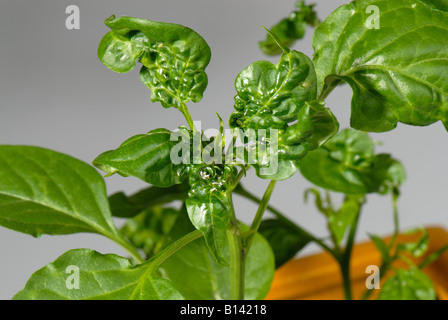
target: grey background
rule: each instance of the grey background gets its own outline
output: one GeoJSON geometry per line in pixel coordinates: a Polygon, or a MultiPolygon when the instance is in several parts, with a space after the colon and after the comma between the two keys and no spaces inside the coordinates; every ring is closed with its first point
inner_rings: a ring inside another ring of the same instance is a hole
{"type": "MultiPolygon", "coordinates": [[[[261,25],[270,26],[289,13],[294,4],[293,0],[274,1],[270,0],[107,0],[86,1],[40,0],[0,0],[0,144],[22,144],[46,147],[68,154],[90,163],[99,153],[116,147],[128,137],[160,127],[171,129],[184,122],[180,113],[173,109],[165,110],[159,105],[150,103],[150,92],[140,83],[137,69],[127,74],[115,74],[100,63],[96,56],[96,49],[103,34],[108,31],[103,22],[110,14],[134,16],[153,20],[178,23],[191,27],[204,37],[212,49],[212,59],[208,68],[209,84],[203,100],[197,104],[189,104],[193,120],[202,120],[202,129],[217,127],[216,111],[226,120],[232,112],[235,76],[253,61],[264,59],[274,62],[278,59],[266,57],[258,50],[257,42],[266,36],[261,25]],[[81,15],[81,30],[67,30],[65,8],[71,4],[79,5],[81,15]]],[[[431,126],[422,128],[401,125],[393,132],[371,135],[384,143],[377,150],[390,153],[402,160],[408,172],[408,179],[403,188],[403,195],[399,203],[402,227],[406,228],[422,225],[441,225],[447,227],[448,175],[448,136],[440,122],[431,126]]],[[[87,234],[35,238],[0,227],[0,299],[9,299],[22,288],[32,273],[56,258],[65,251],[75,248],[90,248],[106,253],[126,254],[110,241],[99,236],[87,234]]],[[[320,237],[326,235],[324,220],[312,206],[303,204],[303,191],[310,185],[298,174],[289,180],[277,184],[271,203],[320,237]]],[[[366,240],[368,231],[386,235],[392,231],[390,198],[370,195],[362,216],[358,234],[358,241],[366,240]]],[[[332,108],[344,128],[348,125],[351,90],[347,85],[335,91],[328,99],[327,105],[332,108]]],[[[121,190],[132,192],[144,187],[144,183],[132,178],[115,176],[106,179],[109,193],[121,190]]],[[[253,217],[256,207],[245,200],[236,198],[237,215],[245,222],[253,217]]],[[[317,9],[322,19],[338,6],[349,1],[333,0],[317,0],[317,9]]],[[[255,178],[252,171],[245,181],[245,185],[261,196],[268,182],[255,178]]],[[[293,48],[312,56],[311,29],[305,39],[293,48]]],[[[310,254],[319,250],[314,246],[308,246],[303,254],[310,254]]]]}

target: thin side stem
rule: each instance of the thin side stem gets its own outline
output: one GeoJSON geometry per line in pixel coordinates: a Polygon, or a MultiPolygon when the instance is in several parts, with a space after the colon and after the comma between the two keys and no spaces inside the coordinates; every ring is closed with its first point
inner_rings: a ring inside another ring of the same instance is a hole
{"type": "Polygon", "coordinates": [[[277,181],[271,180],[261,200],[254,219],[251,226],[250,230],[245,233],[243,239],[243,247],[246,253],[248,252],[252,244],[254,236],[255,236],[258,230],[267,207],[274,189],[277,181]]]}
{"type": "MultiPolygon", "coordinates": [[[[334,251],[326,244],[320,239],[316,237],[289,219],[285,215],[275,208],[269,205],[265,208],[276,216],[280,220],[289,226],[294,229],[299,233],[311,239],[323,249],[329,253],[336,259],[340,258],[336,256],[334,251]]],[[[243,187],[240,183],[234,191],[234,192],[239,195],[244,197],[253,202],[259,204],[261,203],[261,199],[251,193],[245,189],[243,187]]]]}
{"type": "Polygon", "coordinates": [[[394,232],[391,241],[389,245],[389,250],[391,250],[394,248],[399,232],[399,223],[398,204],[398,199],[399,195],[398,191],[393,190],[392,195],[392,204],[393,208],[394,226],[394,232]]]}
{"type": "MultiPolygon", "coordinates": [[[[392,264],[397,258],[397,251],[393,252],[397,239],[399,232],[399,222],[398,203],[399,191],[395,189],[392,192],[392,205],[393,211],[394,231],[391,240],[388,247],[389,251],[388,255],[389,255],[388,261],[383,261],[379,269],[380,275],[383,275],[387,273],[392,265],[392,264]]],[[[366,289],[361,298],[362,300],[366,300],[370,297],[373,292],[373,289],[366,289]]]]}

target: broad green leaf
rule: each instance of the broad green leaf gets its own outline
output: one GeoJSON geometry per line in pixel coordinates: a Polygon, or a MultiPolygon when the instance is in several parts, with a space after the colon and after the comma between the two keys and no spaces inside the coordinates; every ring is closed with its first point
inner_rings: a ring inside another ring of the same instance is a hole
{"type": "Polygon", "coordinates": [[[130,218],[135,216],[147,209],[177,200],[186,200],[188,196],[188,190],[191,188],[186,180],[181,184],[172,186],[167,188],[162,188],[153,186],[141,190],[132,195],[128,196],[122,192],[115,193],[109,197],[109,201],[112,215],[116,217],[126,218],[130,218]]]}
{"type": "Polygon", "coordinates": [[[278,268],[292,258],[308,244],[313,240],[309,236],[309,235],[301,233],[282,221],[277,219],[266,219],[268,220],[263,220],[259,228],[259,231],[269,243],[274,252],[276,268],[278,268]]]}
{"type": "Polygon", "coordinates": [[[363,197],[351,195],[347,195],[346,199],[339,210],[335,212],[331,211],[329,215],[328,220],[329,227],[337,242],[341,244],[348,229],[352,225],[360,211],[363,197]]]}
{"type": "Polygon", "coordinates": [[[117,173],[127,176],[133,176],[153,185],[160,187],[168,187],[182,183],[186,176],[187,166],[182,163],[174,164],[171,160],[170,154],[172,149],[178,142],[176,141],[171,141],[171,131],[164,129],[156,129],[144,134],[137,135],[127,140],[117,149],[105,152],[97,157],[93,162],[94,165],[104,171],[109,175],[117,173]]]}
{"type": "Polygon", "coordinates": [[[174,225],[177,221],[179,214],[179,209],[167,208],[157,206],[155,207],[148,208],[136,216],[128,220],[124,226],[119,231],[137,248],[142,250],[148,258],[153,256],[159,252],[168,244],[172,242],[169,234],[174,225]]]}
{"type": "Polygon", "coordinates": [[[18,146],[2,145],[0,149],[0,225],[10,229],[37,236],[44,234],[56,235],[83,232],[90,232],[102,234],[117,241],[118,234],[111,217],[104,181],[95,169],[86,163],[63,154],[43,148],[28,146],[18,146]]]}
{"type": "MultiPolygon", "coordinates": [[[[186,299],[198,300],[230,299],[230,268],[217,262],[210,252],[204,240],[205,239],[198,239],[180,250],[161,265],[162,272],[173,284],[186,299]]],[[[270,288],[274,274],[274,256],[272,250],[266,240],[260,234],[256,234],[252,245],[246,259],[245,280],[245,299],[251,300],[256,299],[263,299],[267,294],[270,288]]],[[[186,215],[180,215],[170,235],[173,241],[194,229],[186,215]]],[[[229,249],[226,244],[223,254],[228,261],[229,249]]]]}
{"type": "Polygon", "coordinates": [[[129,260],[113,254],[104,255],[90,249],[75,249],[65,253],[51,263],[34,273],[28,281],[24,289],[15,295],[12,299],[19,300],[166,300],[183,299],[182,295],[178,292],[168,280],[153,276],[152,261],[150,260],[138,266],[132,266],[129,260]],[[79,274],[79,283],[75,278],[79,274]]]}
{"type": "Polygon", "coordinates": [[[205,240],[212,254],[218,262],[225,264],[229,263],[223,256],[223,251],[227,244],[227,228],[229,224],[232,210],[231,204],[227,196],[227,187],[233,182],[237,172],[235,167],[224,165],[213,165],[211,166],[205,166],[196,168],[190,178],[191,189],[189,193],[189,197],[186,202],[189,217],[193,225],[204,234],[205,240]]]}
{"type": "MultiPolygon", "coordinates": [[[[287,18],[284,18],[270,29],[272,33],[276,35],[285,46],[289,47],[299,40],[303,38],[305,34],[307,26],[316,27],[320,22],[313,8],[315,4],[306,6],[304,1],[297,1],[296,6],[297,10],[292,11],[287,18]]],[[[283,53],[274,39],[268,34],[265,40],[258,43],[260,48],[266,55],[275,55],[283,53]]]]}
{"type": "Polygon", "coordinates": [[[383,132],[394,129],[399,121],[410,125],[425,126],[441,120],[448,129],[448,39],[446,35],[448,28],[448,6],[446,1],[415,0],[358,0],[342,6],[332,13],[315,31],[313,42],[315,53],[314,59],[318,81],[318,94],[324,97],[337,85],[343,81],[347,82],[353,89],[351,124],[353,128],[365,131],[383,132]],[[375,11],[371,6],[376,6],[379,15],[375,17],[375,11]],[[379,24],[375,29],[375,18],[379,24]]]}
{"type": "Polygon", "coordinates": [[[404,180],[404,171],[398,161],[385,154],[375,155],[373,142],[366,133],[357,131],[353,129],[345,129],[336,135],[320,148],[310,152],[301,160],[300,169],[303,176],[311,182],[316,185],[326,189],[349,194],[364,194],[374,192],[384,193],[391,186],[398,187],[404,180]],[[400,165],[400,171],[397,170],[400,165]]]}
{"type": "Polygon", "coordinates": [[[116,18],[112,16],[104,22],[112,30],[101,39],[98,51],[98,56],[102,63],[115,72],[127,72],[133,69],[138,61],[143,64],[140,73],[141,80],[151,91],[151,101],[160,102],[164,108],[174,107],[178,108],[189,101],[197,102],[201,100],[208,82],[205,70],[210,60],[211,55],[210,48],[202,37],[189,28],[176,24],[150,21],[143,19],[128,17],[116,18]]]}
{"type": "Polygon", "coordinates": [[[378,297],[379,300],[435,300],[436,296],[434,288],[430,278],[415,267],[408,270],[402,269],[396,270],[396,274],[386,281],[383,286],[378,297]]]}

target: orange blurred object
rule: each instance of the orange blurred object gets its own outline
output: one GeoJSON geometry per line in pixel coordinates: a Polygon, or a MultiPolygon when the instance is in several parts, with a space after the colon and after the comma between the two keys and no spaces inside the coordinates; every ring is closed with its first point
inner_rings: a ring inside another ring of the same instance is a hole
{"type": "MultiPolygon", "coordinates": [[[[271,289],[266,299],[271,300],[339,300],[344,299],[344,295],[339,267],[333,257],[328,252],[291,260],[279,268],[276,272],[271,289]]],[[[367,266],[372,265],[381,266],[381,255],[372,242],[366,242],[354,245],[350,267],[353,297],[358,300],[366,289],[365,282],[370,273],[366,273],[367,266]]],[[[439,300],[448,300],[448,252],[445,252],[440,258],[423,269],[424,273],[428,275],[433,281],[439,300]]],[[[441,227],[427,227],[429,238],[428,250],[423,257],[411,259],[417,264],[421,262],[430,254],[445,246],[448,242],[448,232],[441,227]]],[[[420,235],[399,235],[396,243],[414,241],[420,235]]],[[[371,299],[375,298],[379,290],[374,290],[371,299]]],[[[381,285],[388,276],[381,275],[381,285]]],[[[406,266],[402,261],[393,266],[406,266]]],[[[386,237],[386,243],[390,241],[390,237],[386,237]]],[[[389,275],[394,272],[388,272],[389,275]]]]}

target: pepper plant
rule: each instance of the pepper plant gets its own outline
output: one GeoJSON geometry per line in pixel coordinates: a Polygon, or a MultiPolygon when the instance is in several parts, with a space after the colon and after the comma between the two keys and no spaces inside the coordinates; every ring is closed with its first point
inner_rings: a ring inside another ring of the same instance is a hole
{"type": "MultiPolygon", "coordinates": [[[[448,25],[448,2],[444,0],[357,0],[340,7],[321,23],[311,5],[298,1],[296,10],[267,32],[267,39],[258,43],[265,54],[280,54],[278,62],[256,61],[240,72],[236,78],[234,111],[228,122],[231,130],[225,130],[223,120],[217,115],[218,130],[216,136],[208,137],[195,124],[189,112],[190,102],[200,102],[208,82],[206,69],[211,57],[210,47],[199,34],[185,26],[130,17],[111,17],[104,22],[109,29],[99,44],[98,57],[105,66],[118,73],[130,72],[139,64],[141,82],[151,90],[151,100],[165,108],[177,108],[186,119],[176,130],[157,128],[127,139],[114,150],[106,151],[93,160],[93,164],[108,176],[114,174],[137,178],[147,183],[149,187],[129,196],[122,192],[107,196],[104,180],[94,167],[66,155],[39,147],[0,145],[0,225],[35,236],[90,232],[106,236],[127,250],[131,258],[84,249],[70,250],[32,275],[24,288],[13,299],[263,299],[269,291],[275,269],[292,258],[309,243],[315,243],[331,254],[340,266],[346,299],[351,299],[349,264],[362,209],[370,193],[391,195],[395,230],[390,244],[375,235],[370,236],[383,257],[382,272],[392,270],[394,260],[406,258],[405,253],[420,257],[427,249],[428,237],[424,229],[411,231],[422,233],[416,243],[395,243],[399,232],[397,202],[406,173],[400,162],[388,154],[378,154],[368,132],[384,132],[394,129],[398,122],[422,127],[441,120],[448,130],[448,41],[445,35],[448,25]],[[316,186],[306,191],[305,198],[313,197],[318,211],[326,218],[329,238],[315,236],[269,205],[276,182],[298,177],[299,174],[316,186]],[[338,121],[325,103],[326,97],[344,81],[353,89],[351,128],[340,130],[338,121]],[[235,193],[259,204],[250,225],[242,224],[232,202],[235,193]],[[242,186],[247,170],[254,170],[258,178],[271,181],[260,199],[242,186]],[[314,58],[289,48],[304,35],[307,26],[317,27],[313,36],[314,58]],[[380,9],[381,28],[372,27],[371,6],[380,9]],[[344,195],[342,204],[337,208],[331,199],[331,192],[344,195]],[[127,219],[125,225],[118,230],[111,217],[127,219]],[[78,270],[80,282],[66,274],[69,267],[78,270]],[[275,218],[264,219],[263,215],[269,209],[275,218]]],[[[399,270],[384,284],[379,299],[436,299],[431,280],[419,270],[443,253],[442,249],[421,265],[399,270]]],[[[366,291],[363,298],[368,298],[372,291],[366,291]]]]}

